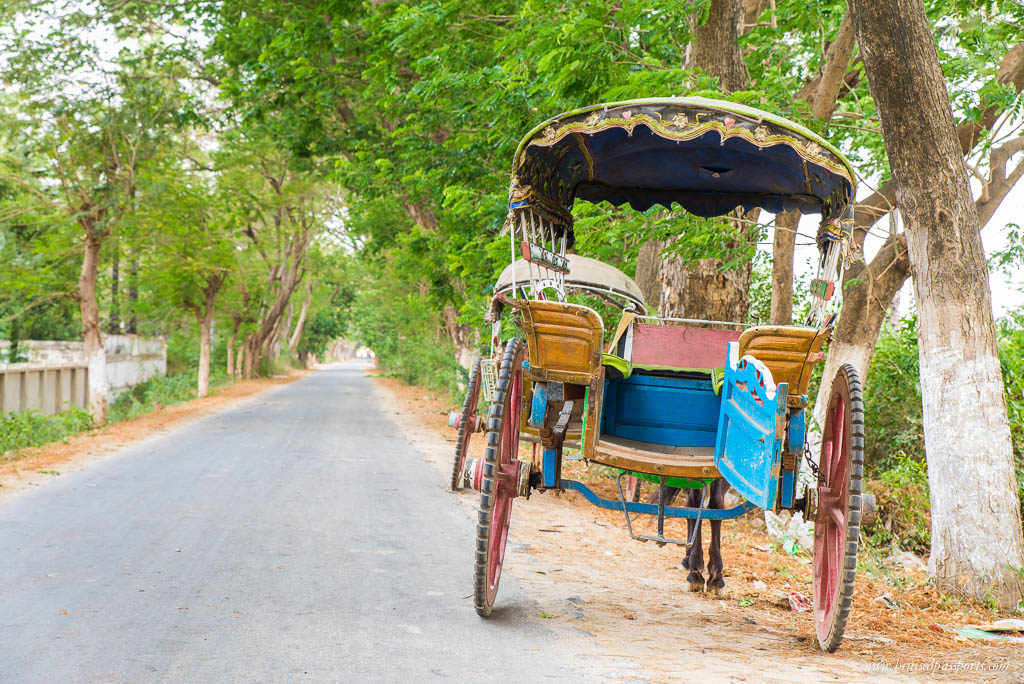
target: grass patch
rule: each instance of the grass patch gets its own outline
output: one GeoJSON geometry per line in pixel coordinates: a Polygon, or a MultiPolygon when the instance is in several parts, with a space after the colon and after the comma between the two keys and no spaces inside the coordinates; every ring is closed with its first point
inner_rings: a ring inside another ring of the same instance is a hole
{"type": "MultiPolygon", "coordinates": [[[[156,376],[122,393],[108,408],[108,422],[113,423],[132,418],[151,411],[159,406],[170,406],[196,398],[196,379],[194,371],[165,376],[156,376]]],[[[211,371],[210,390],[228,383],[228,378],[223,370],[211,371]]]]}
{"type": "Polygon", "coordinates": [[[0,460],[15,460],[22,449],[39,446],[58,441],[64,441],[70,437],[93,427],[92,419],[88,412],[82,409],[75,408],[52,416],[47,416],[35,411],[12,412],[0,414],[0,460]]]}

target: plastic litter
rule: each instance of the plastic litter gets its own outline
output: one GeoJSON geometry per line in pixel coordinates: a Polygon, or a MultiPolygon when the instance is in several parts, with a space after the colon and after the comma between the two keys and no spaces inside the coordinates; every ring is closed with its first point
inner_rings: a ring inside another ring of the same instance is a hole
{"type": "Polygon", "coordinates": [[[789,592],[788,599],[790,609],[795,612],[807,612],[811,610],[811,601],[806,596],[801,593],[796,591],[789,592]]]}
{"type": "Polygon", "coordinates": [[[804,521],[800,513],[792,514],[785,510],[778,514],[766,510],[764,515],[767,532],[774,539],[779,541],[784,551],[790,555],[796,555],[801,549],[810,551],[813,547],[813,522],[804,521]]]}

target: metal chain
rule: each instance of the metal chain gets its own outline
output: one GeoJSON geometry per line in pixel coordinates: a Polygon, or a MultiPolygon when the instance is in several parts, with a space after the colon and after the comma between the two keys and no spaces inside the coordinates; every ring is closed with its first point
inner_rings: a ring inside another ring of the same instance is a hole
{"type": "Polygon", "coordinates": [[[814,476],[816,481],[819,485],[823,484],[822,475],[817,463],[812,460],[810,446],[805,441],[804,450],[804,457],[810,470],[814,476]]]}

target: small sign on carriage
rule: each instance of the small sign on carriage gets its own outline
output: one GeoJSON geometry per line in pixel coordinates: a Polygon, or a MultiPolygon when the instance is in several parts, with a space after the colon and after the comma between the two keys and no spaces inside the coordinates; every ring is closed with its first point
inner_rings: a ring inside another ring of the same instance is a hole
{"type": "Polygon", "coordinates": [[[558,254],[539,245],[523,240],[521,243],[521,252],[524,259],[529,262],[539,264],[556,271],[565,274],[569,274],[569,260],[565,257],[558,254]]]}
{"type": "Polygon", "coordinates": [[[827,281],[820,279],[813,279],[810,284],[809,289],[810,294],[826,301],[829,301],[833,296],[835,287],[835,283],[831,281],[827,281]]]}

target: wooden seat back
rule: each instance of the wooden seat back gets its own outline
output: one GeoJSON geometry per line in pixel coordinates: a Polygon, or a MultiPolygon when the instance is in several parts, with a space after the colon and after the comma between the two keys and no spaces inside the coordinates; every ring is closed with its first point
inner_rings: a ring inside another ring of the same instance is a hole
{"type": "Polygon", "coordinates": [[[631,363],[635,364],[694,369],[708,369],[724,366],[727,358],[727,344],[740,338],[740,330],[717,330],[671,325],[659,325],[636,322],[633,328],[631,363]]]}
{"type": "Polygon", "coordinates": [[[551,301],[509,300],[510,304],[522,312],[522,328],[527,338],[529,353],[529,377],[539,381],[553,381],[587,385],[600,372],[603,331],[603,323],[597,312],[585,306],[551,301]]]}
{"type": "Polygon", "coordinates": [[[821,360],[821,346],[828,337],[827,331],[808,327],[786,326],[758,326],[746,330],[739,338],[739,357],[748,354],[761,361],[770,369],[774,383],[788,383],[790,402],[801,402],[801,397],[807,393],[814,363],[821,360]]]}

